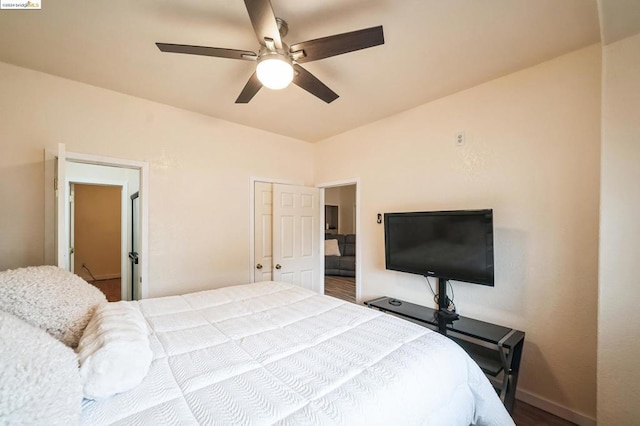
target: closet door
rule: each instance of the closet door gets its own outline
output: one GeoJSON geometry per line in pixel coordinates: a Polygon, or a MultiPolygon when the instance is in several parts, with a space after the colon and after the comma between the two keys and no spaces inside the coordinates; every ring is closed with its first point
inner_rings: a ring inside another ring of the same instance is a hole
{"type": "Polygon", "coordinates": [[[320,239],[321,232],[320,225],[320,214],[319,189],[313,187],[273,184],[273,280],[290,283],[314,290],[321,288],[320,239]]]}
{"type": "Polygon", "coordinates": [[[272,259],[272,217],[273,205],[272,201],[273,197],[272,188],[273,184],[262,182],[255,182],[254,193],[254,264],[254,282],[267,281],[272,280],[272,268],[273,264],[272,259]]]}

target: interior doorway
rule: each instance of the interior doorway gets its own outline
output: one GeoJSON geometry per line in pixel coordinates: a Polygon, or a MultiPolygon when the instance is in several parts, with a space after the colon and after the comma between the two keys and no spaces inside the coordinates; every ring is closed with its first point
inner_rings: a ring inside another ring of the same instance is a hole
{"type": "Polygon", "coordinates": [[[148,195],[149,165],[145,162],[66,151],[65,144],[59,144],[56,151],[44,150],[45,168],[45,264],[54,264],[61,268],[74,271],[71,266],[73,248],[70,244],[70,184],[84,184],[122,186],[121,211],[122,209],[120,254],[121,258],[121,299],[126,300],[145,298],[149,296],[148,275],[148,214],[149,208],[148,195]]]}
{"type": "Polygon", "coordinates": [[[360,276],[358,242],[358,208],[359,204],[357,179],[324,184],[319,187],[324,187],[324,294],[354,303],[358,302],[359,296],[358,276],[360,276]]]}
{"type": "Polygon", "coordinates": [[[64,241],[66,257],[63,267],[73,272],[101,289],[108,284],[107,295],[109,301],[135,299],[137,282],[131,279],[130,250],[133,225],[131,194],[139,190],[140,182],[140,170],[97,164],[91,164],[72,161],[66,161],[65,190],[62,197],[65,202],[64,222],[68,225],[64,241]],[[103,254],[89,258],[78,259],[76,243],[79,237],[92,251],[103,254]],[[87,227],[76,229],[77,221],[74,217],[78,212],[78,200],[82,209],[88,211],[84,221],[94,227],[90,231],[87,227]],[[107,265],[105,255],[118,257],[107,265]],[[107,236],[104,229],[98,229],[98,226],[108,227],[111,235],[107,236]],[[104,216],[110,211],[111,221],[108,225],[104,216]],[[86,239],[96,237],[94,242],[88,243],[86,239]],[[121,269],[113,269],[116,261],[121,269]],[[86,235],[78,234],[81,229],[86,235]],[[119,282],[119,289],[114,288],[119,282]],[[107,243],[111,248],[107,249],[107,243]]]}
{"type": "Polygon", "coordinates": [[[123,278],[121,274],[123,269],[121,252],[122,242],[122,200],[123,186],[109,185],[84,184],[70,182],[70,270],[102,291],[109,302],[122,301],[123,278]]]}

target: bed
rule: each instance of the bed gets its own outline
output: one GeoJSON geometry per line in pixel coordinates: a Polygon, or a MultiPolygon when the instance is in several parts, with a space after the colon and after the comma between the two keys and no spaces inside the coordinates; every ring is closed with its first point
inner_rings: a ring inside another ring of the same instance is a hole
{"type": "Polygon", "coordinates": [[[264,282],[176,296],[130,302],[138,305],[150,328],[153,359],[148,375],[139,387],[104,401],[84,401],[82,412],[82,424],[161,423],[171,419],[180,424],[417,424],[457,425],[478,424],[513,424],[481,370],[454,343],[427,329],[385,314],[287,284],[264,282]]]}
{"type": "Polygon", "coordinates": [[[283,283],[263,282],[182,295],[126,302],[140,311],[148,324],[152,359],[148,373],[141,384],[131,390],[99,401],[83,400],[80,424],[88,425],[133,424],[218,424],[241,425],[358,424],[509,425],[513,423],[488,381],[474,362],[455,343],[427,329],[383,313],[283,283]]]}

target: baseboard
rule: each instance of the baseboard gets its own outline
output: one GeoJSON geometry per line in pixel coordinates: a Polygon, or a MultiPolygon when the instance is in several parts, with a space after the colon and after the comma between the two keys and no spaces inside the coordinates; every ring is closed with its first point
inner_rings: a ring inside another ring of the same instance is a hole
{"type": "MultiPolygon", "coordinates": [[[[110,274],[106,274],[96,275],[94,276],[96,281],[108,280],[113,279],[121,278],[121,274],[119,273],[114,273],[110,274]]],[[[95,279],[85,272],[77,274],[86,281],[90,282],[94,280],[95,279]]]]}
{"type": "Polygon", "coordinates": [[[575,411],[527,391],[520,389],[516,393],[516,397],[517,399],[569,421],[575,423],[580,426],[596,426],[596,419],[581,413],[575,411]]]}

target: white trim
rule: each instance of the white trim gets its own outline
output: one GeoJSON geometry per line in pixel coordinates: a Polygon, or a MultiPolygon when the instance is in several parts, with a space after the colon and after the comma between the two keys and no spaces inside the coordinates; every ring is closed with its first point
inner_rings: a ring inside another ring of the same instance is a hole
{"type": "MultiPolygon", "coordinates": [[[[356,303],[359,304],[361,303],[362,264],[361,259],[361,213],[360,215],[361,207],[360,195],[361,193],[361,185],[359,177],[351,178],[317,184],[315,186],[322,189],[322,223],[324,223],[324,189],[328,188],[355,185],[356,187],[356,213],[356,228],[355,230],[356,238],[356,303]]],[[[321,234],[321,241],[324,241],[324,227],[322,227],[321,234]]],[[[322,262],[322,270],[324,275],[324,262],[322,262]]],[[[323,255],[323,250],[320,251],[323,255]]]]}
{"type": "MultiPolygon", "coordinates": [[[[58,153],[61,147],[66,159],[75,162],[92,164],[134,169],[138,169],[140,173],[139,191],[140,197],[140,245],[141,253],[139,261],[139,289],[141,298],[149,298],[149,240],[149,162],[130,160],[111,157],[64,151],[65,144],[58,144],[58,153]]],[[[56,252],[50,253],[52,244],[48,235],[54,235],[56,224],[48,217],[45,209],[45,249],[44,258],[47,263],[56,258],[56,252]]],[[[51,205],[51,199],[55,200],[55,196],[50,179],[52,175],[46,175],[52,169],[45,164],[45,207],[51,205]]],[[[45,160],[51,160],[55,158],[56,154],[50,150],[45,150],[45,160]]]]}
{"type": "Polygon", "coordinates": [[[66,151],[66,159],[78,163],[95,164],[109,166],[114,166],[122,168],[139,169],[145,164],[148,163],[133,160],[123,159],[112,157],[89,154],[66,151]]]}
{"type": "Polygon", "coordinates": [[[140,240],[141,254],[139,264],[139,285],[140,298],[144,299],[149,297],[149,220],[149,163],[141,161],[140,172],[139,200],[140,216],[141,217],[140,224],[140,240]]]}
{"type": "Polygon", "coordinates": [[[572,410],[566,407],[551,401],[522,389],[518,389],[516,392],[516,398],[526,403],[552,414],[574,423],[580,426],[596,426],[597,422],[595,418],[589,416],[572,410]]]}
{"type": "Polygon", "coordinates": [[[65,244],[66,240],[66,235],[62,235],[62,231],[66,229],[65,214],[65,208],[67,200],[64,196],[66,189],[64,182],[66,170],[66,148],[64,144],[58,144],[56,169],[54,178],[56,183],[55,202],[55,218],[56,252],[56,265],[61,268],[65,268],[65,264],[68,264],[68,253],[67,249],[68,245],[65,244]]]}
{"type": "Polygon", "coordinates": [[[325,281],[324,277],[325,271],[325,251],[324,253],[325,225],[326,221],[325,214],[325,188],[319,187],[320,216],[318,233],[319,237],[320,250],[319,269],[322,273],[320,284],[318,289],[318,293],[325,294],[325,281]]]}
{"type": "Polygon", "coordinates": [[[57,153],[51,150],[44,149],[44,229],[43,264],[48,265],[56,265],[56,238],[54,229],[57,225],[55,222],[55,209],[57,209],[56,199],[54,187],[56,176],[55,168],[57,153]],[[54,214],[49,214],[50,211],[54,214]]]}
{"type": "MultiPolygon", "coordinates": [[[[106,274],[96,275],[95,277],[95,281],[101,281],[122,278],[120,273],[116,274],[106,274]]],[[[79,274],[78,275],[86,281],[93,281],[93,277],[91,277],[87,272],[83,272],[79,274]]]]}

